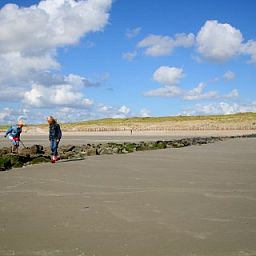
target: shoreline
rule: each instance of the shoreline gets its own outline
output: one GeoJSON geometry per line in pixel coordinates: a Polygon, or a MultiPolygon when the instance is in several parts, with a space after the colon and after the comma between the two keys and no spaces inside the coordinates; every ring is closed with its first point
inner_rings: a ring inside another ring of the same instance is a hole
{"type": "MultiPolygon", "coordinates": [[[[180,148],[198,145],[204,145],[221,141],[242,138],[256,138],[256,134],[248,134],[250,135],[232,136],[190,137],[168,140],[153,140],[136,142],[134,141],[114,142],[114,141],[103,143],[98,143],[76,144],[78,145],[71,144],[61,145],[58,150],[59,155],[61,160],[73,160],[78,159],[82,160],[89,156],[104,155],[109,155],[126,154],[141,151],[150,151],[171,148],[180,148]]],[[[26,147],[22,143],[23,147],[17,154],[13,154],[10,147],[4,147],[0,148],[0,171],[6,171],[13,168],[20,168],[29,165],[45,163],[51,161],[51,151],[49,146],[45,147],[39,144],[35,144],[30,147],[26,147]]]]}

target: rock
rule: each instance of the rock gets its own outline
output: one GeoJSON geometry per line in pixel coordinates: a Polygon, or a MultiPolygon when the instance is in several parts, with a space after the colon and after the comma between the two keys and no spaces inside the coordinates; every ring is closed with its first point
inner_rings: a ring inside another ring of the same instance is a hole
{"type": "Polygon", "coordinates": [[[11,147],[4,147],[0,149],[0,156],[7,155],[5,154],[10,154],[12,152],[11,147]]]}
{"type": "Polygon", "coordinates": [[[4,156],[0,157],[0,171],[5,171],[9,169],[11,169],[12,165],[11,163],[11,159],[7,156],[4,156]]]}
{"type": "Polygon", "coordinates": [[[34,164],[38,164],[43,163],[50,162],[50,159],[43,156],[39,156],[35,158],[29,163],[34,164]]]}
{"type": "Polygon", "coordinates": [[[173,142],[172,145],[173,148],[181,148],[185,146],[183,143],[175,142],[173,142]]]}
{"type": "Polygon", "coordinates": [[[30,147],[30,154],[34,154],[34,155],[43,153],[43,146],[41,145],[32,145],[34,146],[30,147]]]}
{"type": "Polygon", "coordinates": [[[61,159],[70,159],[75,157],[75,153],[71,151],[68,152],[60,154],[61,159]]]}
{"type": "Polygon", "coordinates": [[[31,153],[31,149],[29,148],[21,148],[23,149],[19,150],[19,155],[25,156],[29,156],[33,153],[31,153]]]}
{"type": "Polygon", "coordinates": [[[156,149],[163,149],[167,148],[166,142],[161,141],[157,141],[154,145],[153,143],[153,148],[156,149]]]}
{"type": "Polygon", "coordinates": [[[102,155],[107,154],[108,155],[113,154],[113,149],[111,147],[107,147],[105,148],[104,146],[103,148],[97,149],[98,155],[102,155]]]}
{"type": "Polygon", "coordinates": [[[75,147],[74,145],[65,145],[60,147],[60,151],[62,151],[64,153],[72,151],[75,147]]]}
{"type": "Polygon", "coordinates": [[[119,154],[121,151],[121,149],[117,147],[113,148],[113,153],[115,154],[119,154]]]}
{"type": "Polygon", "coordinates": [[[87,151],[87,156],[94,156],[98,154],[97,149],[96,148],[92,148],[87,151]]]}
{"type": "Polygon", "coordinates": [[[125,154],[130,153],[125,149],[127,148],[123,148],[121,151],[121,153],[125,154]]]}
{"type": "Polygon", "coordinates": [[[126,144],[123,150],[125,149],[125,151],[127,151],[129,153],[137,151],[136,150],[136,146],[138,146],[134,143],[128,143],[130,144],[126,144]]]}

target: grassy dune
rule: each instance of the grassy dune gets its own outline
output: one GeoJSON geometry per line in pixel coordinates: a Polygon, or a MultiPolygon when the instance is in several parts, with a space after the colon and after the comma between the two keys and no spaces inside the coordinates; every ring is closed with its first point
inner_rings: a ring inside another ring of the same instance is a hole
{"type": "Polygon", "coordinates": [[[89,121],[80,122],[76,123],[70,123],[62,124],[62,129],[68,131],[118,131],[127,130],[131,129],[141,131],[162,131],[185,130],[249,130],[256,129],[256,113],[238,113],[240,114],[226,115],[198,116],[186,116],[164,117],[153,117],[139,118],[139,117],[120,119],[110,119],[112,118],[89,121]]]}
{"type": "MultiPolygon", "coordinates": [[[[158,131],[201,130],[252,130],[256,129],[256,113],[238,113],[240,114],[224,115],[196,116],[185,116],[163,117],[148,117],[142,118],[138,117],[119,119],[114,119],[110,118],[72,123],[63,123],[62,126],[63,131],[78,131],[87,132],[110,131],[118,131],[131,130],[131,129],[139,131],[158,131]]],[[[27,125],[25,130],[30,131],[37,130],[42,131],[47,131],[48,127],[47,123],[40,125],[27,125]]],[[[8,126],[0,126],[1,131],[5,130],[8,126]]]]}

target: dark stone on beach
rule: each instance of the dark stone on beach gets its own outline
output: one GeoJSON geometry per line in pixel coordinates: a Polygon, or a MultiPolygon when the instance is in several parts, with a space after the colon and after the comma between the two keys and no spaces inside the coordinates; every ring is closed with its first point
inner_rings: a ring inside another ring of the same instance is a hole
{"type": "Polygon", "coordinates": [[[136,146],[138,146],[134,143],[128,143],[127,145],[126,143],[122,149],[122,153],[124,153],[128,152],[129,153],[137,151],[136,150],[136,146]]]}
{"type": "Polygon", "coordinates": [[[183,143],[177,142],[173,142],[172,145],[173,148],[181,148],[185,146],[183,143]]]}
{"type": "Polygon", "coordinates": [[[5,171],[9,169],[11,169],[11,167],[12,167],[10,158],[8,156],[4,156],[0,158],[0,171],[5,171]]]}
{"type": "Polygon", "coordinates": [[[75,147],[74,145],[65,145],[60,147],[60,151],[62,151],[64,153],[72,151],[75,147]]]}
{"type": "Polygon", "coordinates": [[[4,147],[0,149],[0,156],[1,156],[11,153],[12,151],[11,147],[4,147]]]}
{"type": "Polygon", "coordinates": [[[97,149],[97,151],[98,155],[109,155],[113,154],[113,148],[109,147],[105,147],[97,149]]]}
{"type": "Polygon", "coordinates": [[[34,155],[43,153],[43,149],[44,149],[42,145],[34,145],[29,148],[27,149],[30,149],[30,154],[33,154],[34,155]]]}
{"type": "Polygon", "coordinates": [[[37,157],[36,157],[29,163],[33,164],[37,164],[50,162],[50,158],[47,158],[43,156],[39,156],[37,157]]]}
{"type": "Polygon", "coordinates": [[[33,146],[20,149],[19,152],[19,154],[24,156],[31,155],[35,155],[44,153],[44,149],[42,145],[33,145],[33,146]]]}
{"type": "Polygon", "coordinates": [[[14,168],[19,168],[23,166],[23,165],[29,161],[29,158],[27,157],[15,154],[8,154],[6,155],[1,157],[0,160],[0,165],[2,170],[4,170],[14,168]]]}
{"type": "Polygon", "coordinates": [[[71,151],[65,153],[61,153],[60,155],[61,159],[70,159],[75,157],[75,153],[71,151]]]}
{"type": "Polygon", "coordinates": [[[98,155],[97,149],[96,148],[92,148],[87,151],[87,156],[93,156],[98,155]]]}
{"type": "Polygon", "coordinates": [[[157,149],[163,149],[167,148],[167,146],[165,142],[163,141],[157,141],[154,145],[154,147],[152,148],[157,149]]]}

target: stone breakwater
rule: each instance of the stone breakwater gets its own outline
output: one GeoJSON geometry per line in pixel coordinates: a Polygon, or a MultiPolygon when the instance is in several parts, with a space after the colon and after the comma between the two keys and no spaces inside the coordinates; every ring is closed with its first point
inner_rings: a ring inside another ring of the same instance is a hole
{"type": "MultiPolygon", "coordinates": [[[[132,153],[137,151],[156,150],[170,148],[180,148],[195,145],[200,145],[212,143],[225,140],[227,139],[256,137],[256,134],[249,135],[240,136],[222,137],[209,137],[201,138],[203,137],[190,138],[178,139],[166,141],[162,140],[161,141],[141,142],[132,143],[128,142],[120,143],[89,144],[85,144],[77,146],[71,145],[64,145],[59,148],[59,154],[61,159],[65,160],[80,159],[84,159],[88,156],[122,154],[132,153]]],[[[8,170],[12,168],[18,168],[29,165],[34,164],[45,163],[50,162],[51,156],[49,147],[45,147],[45,148],[41,145],[33,145],[32,147],[20,149],[19,153],[15,154],[11,153],[11,148],[7,147],[0,149],[0,171],[4,171],[8,170]]]]}

